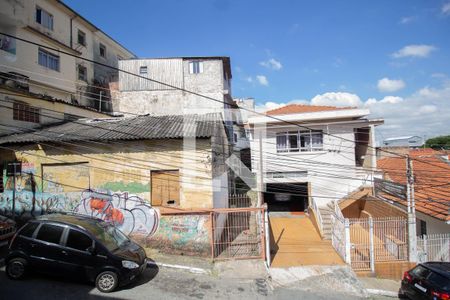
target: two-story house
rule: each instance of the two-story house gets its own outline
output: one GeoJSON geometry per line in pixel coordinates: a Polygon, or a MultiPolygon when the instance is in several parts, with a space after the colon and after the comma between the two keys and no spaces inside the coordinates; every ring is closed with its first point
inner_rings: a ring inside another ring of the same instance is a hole
{"type": "MultiPolygon", "coordinates": [[[[118,72],[106,67],[84,60],[86,59],[115,67],[119,66],[117,60],[135,57],[133,53],[61,1],[53,0],[15,0],[15,1],[0,1],[0,32],[5,34],[0,34],[0,83],[2,87],[0,101],[10,109],[2,115],[9,115],[11,120],[37,124],[41,123],[39,110],[46,105],[42,100],[72,104],[78,107],[89,107],[99,111],[111,111],[108,82],[118,80],[118,72]],[[11,90],[20,91],[20,95],[11,95],[11,90]]],[[[76,112],[83,117],[98,117],[98,114],[93,114],[88,110],[73,109],[73,106],[56,105],[47,105],[57,110],[61,114],[76,116],[76,112]]]]}
{"type": "MultiPolygon", "coordinates": [[[[226,127],[229,145],[235,155],[240,158],[242,149],[249,147],[245,140],[245,134],[239,110],[231,95],[231,83],[232,75],[229,57],[213,56],[209,57],[176,57],[120,60],[119,69],[126,71],[119,74],[119,83],[116,91],[112,93],[113,110],[122,113],[160,115],[173,115],[218,113],[222,114],[226,127]]],[[[236,191],[233,179],[230,183],[230,189],[236,191]]]]}
{"type": "Polygon", "coordinates": [[[269,211],[288,211],[303,212],[314,200],[318,206],[325,206],[328,202],[342,198],[363,185],[371,185],[376,165],[374,127],[383,124],[383,120],[371,120],[366,117],[371,113],[367,109],[348,107],[316,106],[292,104],[266,112],[266,116],[251,116],[248,120],[248,125],[251,138],[252,170],[257,176],[260,188],[263,177],[264,195],[264,200],[269,206],[269,211]]]}

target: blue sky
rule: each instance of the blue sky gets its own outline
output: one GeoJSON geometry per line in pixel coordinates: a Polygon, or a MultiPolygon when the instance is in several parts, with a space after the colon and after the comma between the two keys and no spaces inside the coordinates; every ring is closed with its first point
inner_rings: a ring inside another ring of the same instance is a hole
{"type": "Polygon", "coordinates": [[[191,56],[230,56],[232,64],[234,97],[252,97],[256,99],[259,109],[271,108],[288,103],[300,103],[346,105],[356,105],[371,109],[374,117],[384,117],[387,123],[378,131],[385,137],[409,134],[417,134],[431,136],[450,133],[450,0],[422,1],[268,1],[218,0],[112,1],[65,0],[67,4],[116,39],[140,57],[191,56]]]}

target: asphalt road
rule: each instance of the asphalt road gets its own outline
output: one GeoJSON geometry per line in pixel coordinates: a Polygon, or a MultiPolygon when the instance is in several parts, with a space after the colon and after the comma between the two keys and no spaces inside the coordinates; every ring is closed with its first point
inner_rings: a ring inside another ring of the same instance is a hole
{"type": "MultiPolygon", "coordinates": [[[[254,280],[239,280],[218,278],[214,276],[193,274],[183,271],[165,268],[149,267],[138,281],[109,294],[100,293],[93,285],[80,279],[53,277],[37,274],[30,274],[26,279],[19,281],[12,281],[7,278],[3,266],[0,270],[0,299],[109,299],[242,299],[345,299],[360,299],[359,297],[351,296],[334,291],[306,291],[295,289],[280,288],[272,290],[264,279],[254,280]]],[[[380,297],[378,299],[393,299],[380,297]]]]}

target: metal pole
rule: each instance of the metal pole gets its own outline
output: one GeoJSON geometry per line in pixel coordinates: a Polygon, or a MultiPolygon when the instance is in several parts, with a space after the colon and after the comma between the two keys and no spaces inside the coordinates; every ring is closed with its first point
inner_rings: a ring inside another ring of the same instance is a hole
{"type": "Polygon", "coordinates": [[[408,211],[408,238],[409,262],[417,262],[417,247],[416,224],[415,204],[414,195],[414,180],[413,176],[412,163],[408,154],[407,157],[406,164],[407,172],[407,201],[408,207],[407,205],[408,211]]]}
{"type": "Polygon", "coordinates": [[[370,264],[371,272],[375,273],[375,265],[374,248],[374,236],[373,225],[373,221],[372,217],[369,217],[369,238],[370,264]]]}
{"type": "Polygon", "coordinates": [[[350,226],[349,219],[345,218],[344,221],[344,227],[345,249],[345,261],[347,264],[351,264],[351,250],[350,231],[350,226]]]}
{"type": "Polygon", "coordinates": [[[265,235],[265,240],[266,246],[265,244],[266,250],[266,263],[268,268],[270,268],[271,256],[270,249],[270,245],[269,226],[268,214],[267,205],[264,209],[264,217],[265,235]]]}
{"type": "Polygon", "coordinates": [[[263,151],[262,144],[262,132],[263,131],[259,130],[259,154],[258,173],[258,177],[259,181],[258,188],[258,207],[261,207],[263,203],[263,190],[264,186],[263,177],[263,164],[262,149],[263,151]]]}
{"type": "Polygon", "coordinates": [[[99,96],[99,112],[101,112],[101,107],[102,97],[103,91],[100,91],[99,96]]]}
{"type": "Polygon", "coordinates": [[[16,182],[15,178],[16,174],[16,164],[14,161],[13,166],[13,194],[12,211],[12,216],[14,222],[15,220],[15,200],[16,182]]]}

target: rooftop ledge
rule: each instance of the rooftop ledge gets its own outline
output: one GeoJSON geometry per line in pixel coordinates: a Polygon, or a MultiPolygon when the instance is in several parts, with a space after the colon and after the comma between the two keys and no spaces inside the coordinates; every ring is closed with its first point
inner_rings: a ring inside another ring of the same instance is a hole
{"type": "Polygon", "coordinates": [[[296,121],[308,121],[328,119],[335,119],[358,118],[368,116],[370,113],[369,109],[340,109],[342,110],[326,111],[306,113],[298,113],[282,115],[266,116],[261,116],[251,117],[247,120],[249,124],[272,123],[279,123],[287,121],[295,122],[296,121]]]}

